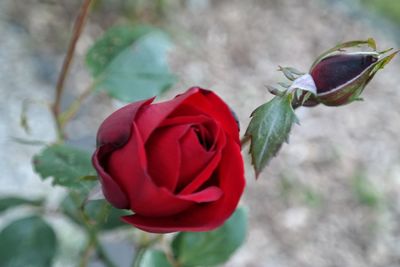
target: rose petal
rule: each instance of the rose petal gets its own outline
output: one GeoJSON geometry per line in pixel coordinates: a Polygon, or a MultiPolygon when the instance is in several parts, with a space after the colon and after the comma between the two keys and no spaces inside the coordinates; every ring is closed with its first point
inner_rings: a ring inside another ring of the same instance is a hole
{"type": "Polygon", "coordinates": [[[97,135],[97,145],[100,146],[107,144],[111,144],[112,146],[116,148],[120,147],[126,143],[129,138],[131,130],[131,123],[134,119],[138,112],[142,110],[144,107],[149,105],[155,98],[150,99],[141,101],[130,104],[116,111],[106,118],[100,126],[97,135]]]}
{"type": "Polygon", "coordinates": [[[92,158],[92,162],[99,176],[100,181],[102,186],[102,190],[105,197],[111,204],[117,208],[124,209],[129,209],[129,201],[125,194],[118,185],[104,169],[99,161],[102,157],[102,149],[100,146],[95,152],[92,158]]]}
{"type": "Polygon", "coordinates": [[[191,95],[182,103],[184,104],[193,106],[207,114],[219,122],[227,133],[240,145],[239,129],[235,119],[226,103],[214,93],[211,91],[199,88],[192,88],[189,90],[199,90],[200,93],[191,95]]]}
{"type": "Polygon", "coordinates": [[[221,127],[219,123],[215,120],[204,113],[204,112],[193,106],[182,104],[171,115],[171,117],[168,117],[160,126],[168,125],[176,123],[185,123],[195,126],[197,130],[202,142],[207,143],[204,145],[208,146],[207,150],[211,151],[215,150],[216,141],[221,127]],[[194,120],[191,122],[188,120],[190,119],[194,120]],[[204,118],[203,120],[200,118],[204,118]],[[195,115],[200,114],[202,115],[195,115]]]}
{"type": "Polygon", "coordinates": [[[115,151],[110,157],[108,164],[108,171],[113,178],[117,181],[125,191],[130,201],[130,208],[135,212],[144,216],[167,216],[181,212],[193,205],[193,201],[181,199],[174,195],[168,190],[162,187],[158,187],[151,179],[147,171],[147,161],[143,142],[138,129],[135,123],[133,123],[131,137],[124,147],[115,151]]]}
{"type": "Polygon", "coordinates": [[[199,94],[200,90],[198,89],[191,89],[182,94],[177,96],[172,100],[154,104],[144,109],[138,117],[136,121],[140,131],[142,137],[145,143],[147,141],[151,133],[175,110],[183,101],[190,96],[195,94],[199,94]]]}
{"type": "Polygon", "coordinates": [[[193,201],[197,203],[203,203],[215,201],[219,199],[223,195],[223,191],[219,188],[216,186],[211,186],[201,191],[187,195],[179,195],[179,198],[182,199],[189,200],[193,201]]]}
{"type": "Polygon", "coordinates": [[[154,104],[148,107],[145,107],[137,119],[137,124],[140,125],[140,131],[145,143],[150,135],[160,124],[164,120],[182,104],[192,105],[211,117],[216,119],[238,144],[240,144],[239,133],[239,128],[228,106],[217,95],[210,91],[196,87],[192,87],[183,94],[179,95],[172,100],[160,103],[154,104]]]}
{"type": "Polygon", "coordinates": [[[194,179],[201,170],[205,169],[215,153],[207,151],[204,146],[200,143],[199,138],[192,127],[190,130],[186,132],[184,136],[179,140],[180,145],[181,161],[180,172],[178,186],[177,190],[179,191],[194,179]]]}
{"type": "Polygon", "coordinates": [[[224,193],[220,199],[214,202],[207,204],[196,205],[192,207],[185,212],[174,215],[176,216],[157,217],[153,218],[147,217],[137,214],[123,217],[123,220],[145,231],[157,233],[164,233],[180,231],[207,231],[212,230],[221,225],[224,221],[230,217],[237,206],[244,189],[245,183],[243,161],[241,156],[240,147],[230,138],[225,147],[217,175],[220,184],[220,188],[224,193]]]}
{"type": "Polygon", "coordinates": [[[189,115],[179,116],[168,118],[167,118],[161,123],[159,127],[163,127],[176,125],[189,124],[187,125],[202,124],[213,120],[211,118],[203,114],[198,115],[198,114],[194,115],[189,115]]]}
{"type": "Polygon", "coordinates": [[[116,149],[126,143],[129,138],[131,130],[131,123],[142,107],[151,103],[153,99],[148,99],[130,104],[118,110],[105,119],[99,128],[97,135],[97,142],[98,148],[95,152],[92,158],[92,162],[99,176],[103,192],[107,200],[117,208],[129,208],[129,202],[124,192],[120,187],[106,171],[104,168],[109,154],[116,149]]]}
{"type": "Polygon", "coordinates": [[[203,169],[198,173],[196,177],[191,179],[190,183],[187,184],[180,192],[180,194],[189,194],[194,192],[197,190],[204,184],[209,180],[216,168],[220,162],[222,154],[222,151],[225,146],[226,142],[226,134],[221,131],[219,131],[216,137],[215,146],[214,150],[215,150],[213,157],[203,169]]]}
{"type": "Polygon", "coordinates": [[[191,125],[181,125],[173,127],[164,127],[156,130],[151,136],[146,144],[146,148],[148,159],[148,170],[153,180],[158,186],[167,188],[169,191],[174,192],[177,184],[180,173],[181,159],[181,153],[179,141],[182,136],[184,136],[189,129],[191,125]]]}

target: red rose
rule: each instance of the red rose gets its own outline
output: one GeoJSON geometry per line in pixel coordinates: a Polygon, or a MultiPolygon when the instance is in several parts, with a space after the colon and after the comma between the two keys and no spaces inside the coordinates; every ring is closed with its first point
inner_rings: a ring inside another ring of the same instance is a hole
{"type": "Polygon", "coordinates": [[[132,103],[111,114],[100,126],[97,137],[97,149],[93,156],[93,163],[99,175],[104,195],[111,204],[118,208],[132,210],[135,214],[123,217],[123,220],[145,231],[162,233],[178,231],[208,231],[221,225],[234,211],[242,194],[245,184],[243,162],[240,149],[239,131],[238,126],[228,106],[213,92],[198,88],[191,88],[185,93],[176,97],[172,100],[161,103],[151,104],[152,99],[132,103]]]}

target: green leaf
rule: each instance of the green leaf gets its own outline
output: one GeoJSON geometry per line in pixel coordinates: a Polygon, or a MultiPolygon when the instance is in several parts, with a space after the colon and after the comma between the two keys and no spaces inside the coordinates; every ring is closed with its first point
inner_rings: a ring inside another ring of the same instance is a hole
{"type": "Polygon", "coordinates": [[[250,152],[252,156],[252,162],[255,168],[256,176],[258,176],[262,169],[265,167],[272,157],[276,155],[283,143],[288,140],[289,133],[294,122],[298,122],[291,103],[292,103],[293,94],[288,94],[282,97],[276,96],[270,101],[257,108],[252,114],[252,118],[245,134],[246,136],[251,138],[250,152]]]}
{"type": "Polygon", "coordinates": [[[41,206],[45,200],[41,199],[32,200],[19,197],[2,197],[4,198],[0,198],[0,213],[5,211],[5,210],[19,206],[25,205],[34,206],[41,206]]]}
{"type": "Polygon", "coordinates": [[[112,97],[116,98],[122,101],[129,102],[136,101],[156,96],[168,89],[175,83],[176,79],[174,75],[170,72],[167,61],[167,54],[171,44],[167,36],[159,30],[146,34],[137,40],[131,45],[118,54],[107,66],[97,80],[95,86],[96,90],[100,91],[104,90],[112,97]]]}
{"type": "Polygon", "coordinates": [[[25,218],[13,222],[4,228],[0,233],[0,266],[5,267],[20,267],[24,266],[35,267],[48,267],[52,266],[52,262],[57,250],[57,243],[56,236],[52,228],[41,218],[37,216],[25,218]]]}
{"type": "Polygon", "coordinates": [[[144,35],[156,30],[155,28],[149,26],[143,25],[135,26],[129,25],[131,26],[121,26],[113,27],[106,31],[104,35],[90,48],[86,56],[86,63],[88,67],[92,73],[95,78],[102,73],[106,68],[111,61],[120,53],[134,42],[144,35]]]}
{"type": "Polygon", "coordinates": [[[124,216],[130,214],[127,210],[120,210],[113,207],[105,200],[95,200],[87,202],[83,209],[84,214],[82,215],[81,211],[84,200],[84,197],[78,194],[72,193],[65,197],[60,206],[61,211],[71,219],[75,223],[80,226],[84,225],[84,220],[82,216],[84,216],[93,224],[97,226],[98,229],[106,231],[125,226],[128,225],[121,220],[121,216],[124,216]]]}
{"type": "Polygon", "coordinates": [[[164,252],[158,250],[150,249],[151,250],[146,250],[142,256],[142,257],[139,264],[138,263],[138,267],[173,267],[169,262],[164,252]]]}
{"type": "Polygon", "coordinates": [[[230,257],[243,243],[246,237],[247,225],[247,221],[246,214],[243,208],[238,208],[229,220],[221,227],[216,230],[207,232],[198,232],[194,233],[188,232],[180,232],[175,238],[172,243],[172,248],[175,256],[180,266],[184,267],[207,266],[214,266],[226,262],[230,257]]]}
{"type": "Polygon", "coordinates": [[[53,145],[48,147],[33,157],[33,163],[35,171],[44,179],[49,177],[53,177],[53,184],[68,187],[72,189],[83,190],[88,190],[93,186],[94,182],[82,179],[80,178],[89,175],[95,175],[96,173],[92,166],[91,160],[91,156],[88,152],[65,145],[53,145]]]}

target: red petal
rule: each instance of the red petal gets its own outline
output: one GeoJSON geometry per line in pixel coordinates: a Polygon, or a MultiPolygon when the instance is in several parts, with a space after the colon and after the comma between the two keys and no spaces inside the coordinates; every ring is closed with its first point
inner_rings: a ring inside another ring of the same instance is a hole
{"type": "Polygon", "coordinates": [[[217,95],[210,91],[196,87],[192,87],[183,94],[179,95],[172,100],[160,103],[154,104],[148,107],[145,107],[137,119],[137,124],[139,125],[140,131],[144,141],[146,142],[150,135],[160,124],[165,119],[182,104],[192,105],[214,119],[216,119],[238,144],[240,144],[239,133],[239,128],[229,108],[224,101],[220,99],[217,95]]]}
{"type": "Polygon", "coordinates": [[[215,146],[213,149],[215,152],[212,159],[204,167],[199,173],[197,173],[196,177],[191,180],[182,190],[179,194],[187,194],[192,193],[199,189],[202,185],[209,181],[213,173],[220,162],[222,153],[222,149],[223,149],[226,143],[226,134],[219,131],[215,138],[215,146]]]}
{"type": "Polygon", "coordinates": [[[109,154],[119,147],[123,146],[126,143],[130,136],[131,130],[131,124],[135,117],[142,107],[151,103],[153,99],[148,99],[130,104],[116,111],[104,120],[100,127],[97,134],[97,142],[98,148],[93,155],[92,160],[94,166],[100,178],[103,192],[107,200],[117,208],[129,208],[129,202],[124,192],[120,187],[106,171],[104,167],[106,163],[109,154]]]}
{"type": "Polygon", "coordinates": [[[179,178],[178,191],[192,181],[201,171],[201,170],[205,169],[211,160],[215,153],[214,151],[212,152],[207,151],[204,146],[200,143],[199,138],[192,127],[180,140],[181,161],[181,165],[179,178]]]}
{"type": "Polygon", "coordinates": [[[179,125],[181,126],[168,127],[164,127],[156,130],[149,139],[146,145],[146,149],[148,157],[148,170],[154,182],[160,187],[166,187],[169,191],[174,192],[179,178],[181,162],[181,153],[179,143],[179,139],[187,132],[191,125],[179,125]]]}
{"type": "Polygon", "coordinates": [[[178,198],[165,188],[157,186],[150,177],[147,171],[147,162],[143,142],[135,123],[133,123],[131,138],[125,146],[120,149],[115,151],[110,157],[108,164],[108,170],[110,174],[121,186],[130,200],[130,208],[135,212],[144,216],[166,216],[180,212],[191,206],[194,202],[178,198]]]}
{"type": "Polygon", "coordinates": [[[102,185],[102,190],[105,197],[111,204],[117,208],[124,209],[129,209],[129,201],[125,194],[118,185],[112,178],[104,169],[100,163],[101,158],[103,153],[101,152],[102,148],[97,148],[92,158],[92,162],[99,176],[100,181],[102,185]]]}
{"type": "Polygon", "coordinates": [[[190,96],[199,93],[198,88],[193,90],[189,90],[182,94],[177,96],[172,100],[154,104],[144,109],[138,117],[136,121],[139,126],[139,129],[144,142],[146,142],[153,131],[184,101],[190,96]]]}
{"type": "Polygon", "coordinates": [[[100,146],[107,144],[111,144],[114,148],[120,147],[126,143],[129,138],[131,130],[131,124],[139,110],[143,110],[143,107],[147,106],[152,102],[154,98],[145,100],[129,104],[116,111],[106,118],[100,126],[97,135],[97,145],[100,146]]]}
{"type": "Polygon", "coordinates": [[[159,217],[152,218],[143,216],[137,214],[123,217],[123,220],[145,231],[157,233],[164,233],[180,231],[207,231],[212,230],[221,225],[225,220],[229,218],[236,208],[244,189],[245,184],[243,162],[241,155],[240,148],[231,138],[227,143],[223,152],[223,156],[217,174],[220,184],[220,188],[224,193],[220,199],[214,202],[207,204],[196,205],[190,208],[186,211],[173,216],[159,217]]]}
{"type": "Polygon", "coordinates": [[[224,101],[211,91],[199,88],[192,88],[189,90],[199,90],[199,93],[191,95],[185,100],[183,104],[191,105],[202,111],[219,122],[227,133],[240,145],[239,129],[235,119],[230,109],[224,101]]]}
{"type": "Polygon", "coordinates": [[[201,191],[187,195],[179,195],[179,198],[182,199],[189,200],[193,201],[197,203],[201,203],[212,202],[217,200],[223,195],[223,191],[219,188],[216,186],[211,186],[201,191]]]}

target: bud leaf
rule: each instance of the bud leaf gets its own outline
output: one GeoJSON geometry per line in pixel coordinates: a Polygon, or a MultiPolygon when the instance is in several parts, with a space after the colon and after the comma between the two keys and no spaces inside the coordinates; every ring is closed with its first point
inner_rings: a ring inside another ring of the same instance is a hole
{"type": "Polygon", "coordinates": [[[326,51],[319,56],[313,63],[310,69],[313,69],[315,65],[328,55],[336,51],[339,51],[344,49],[362,45],[366,45],[374,50],[376,50],[376,44],[374,39],[372,38],[370,38],[366,40],[359,40],[351,41],[339,44],[332,48],[326,51]]]}
{"type": "Polygon", "coordinates": [[[251,138],[250,154],[252,155],[252,162],[257,176],[266,165],[270,161],[272,157],[276,155],[283,143],[288,140],[289,133],[292,127],[293,123],[298,122],[297,118],[292,107],[293,92],[282,96],[276,96],[270,101],[262,105],[252,112],[251,120],[247,130],[244,136],[251,138]]]}
{"type": "Polygon", "coordinates": [[[286,93],[286,89],[285,91],[282,91],[275,87],[273,86],[267,85],[265,86],[271,94],[278,96],[282,96],[286,93]]]}
{"type": "Polygon", "coordinates": [[[284,88],[288,89],[289,88],[291,84],[290,83],[282,82],[278,82],[278,86],[279,85],[284,88]]]}
{"type": "Polygon", "coordinates": [[[279,66],[278,70],[281,71],[282,71],[286,78],[292,81],[294,81],[296,78],[295,74],[290,71],[289,68],[279,66]]]}
{"type": "Polygon", "coordinates": [[[290,92],[296,90],[294,89],[299,89],[310,92],[316,95],[317,93],[317,88],[313,79],[311,75],[309,74],[305,74],[294,80],[292,84],[288,90],[290,92]]]}

